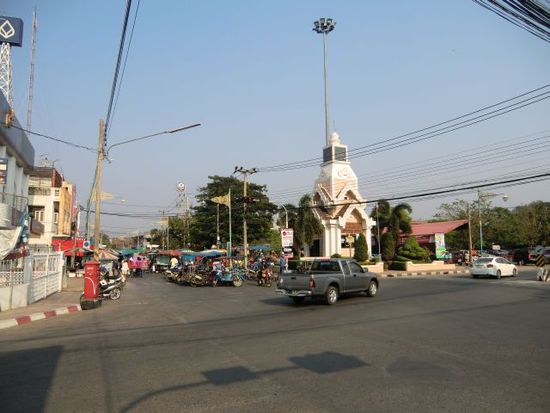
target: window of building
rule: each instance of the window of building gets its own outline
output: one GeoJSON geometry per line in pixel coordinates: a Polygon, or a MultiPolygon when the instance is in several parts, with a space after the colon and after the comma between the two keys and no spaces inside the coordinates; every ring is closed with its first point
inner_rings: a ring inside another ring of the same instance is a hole
{"type": "Polygon", "coordinates": [[[44,209],[35,209],[32,213],[34,219],[42,223],[44,220],[44,209]]]}
{"type": "Polygon", "coordinates": [[[58,224],[59,220],[59,212],[54,212],[53,217],[54,217],[53,222],[56,224],[58,224]]]}

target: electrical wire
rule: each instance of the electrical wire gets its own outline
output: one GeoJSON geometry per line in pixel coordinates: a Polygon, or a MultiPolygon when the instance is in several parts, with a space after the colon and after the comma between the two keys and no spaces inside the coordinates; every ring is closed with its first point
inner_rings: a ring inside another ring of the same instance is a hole
{"type": "Polygon", "coordinates": [[[508,21],[545,41],[550,42],[550,10],[543,3],[532,0],[473,0],[474,2],[491,11],[508,21]]]}
{"type": "Polygon", "coordinates": [[[106,132],[110,132],[110,129],[115,117],[118,100],[120,95],[121,87],[123,82],[128,58],[132,43],[134,31],[139,10],[140,6],[141,0],[138,0],[130,33],[128,43],[120,77],[120,81],[118,84],[118,86],[112,112],[112,119],[109,125],[109,130],[106,132]]]}
{"type": "MultiPolygon", "coordinates": [[[[409,177],[417,178],[424,175],[428,172],[429,176],[440,175],[461,168],[466,165],[475,165],[478,160],[482,160],[481,166],[491,163],[512,159],[518,154],[523,154],[526,152],[532,152],[547,148],[549,135],[539,136],[532,138],[538,134],[533,134],[521,137],[515,137],[501,141],[496,149],[494,144],[483,145],[478,149],[472,149],[468,151],[459,151],[448,155],[434,162],[432,159],[426,159],[407,164],[395,171],[395,168],[390,168],[373,173],[369,173],[358,175],[358,178],[362,176],[368,176],[370,180],[359,187],[363,188],[370,188],[372,184],[393,181],[402,180],[409,177]],[[514,143],[502,145],[502,143],[514,141],[514,143]],[[503,154],[508,156],[498,159],[503,154]],[[487,162],[490,160],[496,160],[493,162],[487,162]],[[525,150],[531,148],[530,151],[525,150]],[[452,162],[451,166],[448,162],[452,162]],[[431,172],[437,172],[437,174],[431,172]]],[[[285,190],[271,193],[270,195],[276,199],[285,198],[289,196],[301,194],[304,190],[298,188],[293,190],[285,190]]],[[[307,190],[312,188],[308,185],[307,190]]]]}
{"type": "MultiPolygon", "coordinates": [[[[474,115],[519,99],[529,95],[550,88],[550,84],[548,84],[513,97],[454,118],[426,127],[390,138],[380,140],[374,143],[348,150],[349,159],[370,155],[408,145],[429,139],[467,127],[522,108],[539,102],[546,99],[550,98],[550,91],[545,91],[541,93],[488,112],[472,117],[474,115]],[[450,124],[440,129],[439,126],[450,124]],[[457,122],[456,121],[464,118],[464,120],[457,122]]],[[[317,166],[323,157],[316,157],[310,159],[258,168],[260,172],[276,172],[293,170],[317,166]]]]}
{"type": "Polygon", "coordinates": [[[108,146],[107,145],[107,137],[109,129],[110,129],[112,113],[115,95],[117,88],[117,83],[119,78],[120,68],[125,41],[129,17],[130,12],[131,8],[132,0],[127,0],[126,10],[123,25],[115,69],[110,95],[107,113],[106,115],[104,129],[104,147],[108,146]]]}
{"type": "Polygon", "coordinates": [[[41,133],[29,130],[12,124],[10,127],[17,129],[29,134],[40,137],[70,146],[76,148],[83,149],[97,153],[97,149],[87,146],[78,144],[59,138],[58,138],[41,133]]]}

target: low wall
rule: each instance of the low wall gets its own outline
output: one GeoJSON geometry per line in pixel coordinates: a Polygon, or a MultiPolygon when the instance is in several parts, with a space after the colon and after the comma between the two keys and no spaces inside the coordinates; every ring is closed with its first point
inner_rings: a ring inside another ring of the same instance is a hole
{"type": "Polygon", "coordinates": [[[27,306],[28,285],[24,284],[13,286],[13,292],[11,287],[0,287],[0,311],[4,311],[21,307],[27,306]]]}
{"type": "Polygon", "coordinates": [[[444,261],[433,261],[432,263],[416,264],[409,261],[407,264],[407,271],[443,271],[456,270],[456,265],[452,264],[445,264],[444,261]]]}
{"type": "Polygon", "coordinates": [[[384,270],[384,263],[382,262],[378,262],[378,263],[370,265],[362,265],[362,267],[366,269],[370,272],[378,273],[382,273],[384,270]]]}

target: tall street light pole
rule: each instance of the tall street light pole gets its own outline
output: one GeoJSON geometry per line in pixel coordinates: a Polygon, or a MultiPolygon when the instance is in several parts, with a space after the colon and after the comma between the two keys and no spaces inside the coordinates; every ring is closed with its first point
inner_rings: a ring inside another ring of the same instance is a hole
{"type": "Polygon", "coordinates": [[[321,18],[314,22],[314,27],[312,30],[322,35],[323,39],[324,65],[324,88],[325,110],[325,132],[326,146],[330,145],[329,144],[329,123],[328,100],[328,92],[327,69],[327,53],[326,40],[328,33],[335,29],[336,22],[331,18],[321,18]]]}
{"type": "Polygon", "coordinates": [[[506,202],[509,198],[508,194],[502,193],[490,194],[482,194],[480,190],[477,191],[478,205],[479,220],[480,242],[480,256],[482,256],[483,252],[483,233],[482,212],[481,199],[494,198],[492,197],[502,196],[502,200],[506,202]]]}
{"type": "Polygon", "coordinates": [[[280,206],[284,209],[285,213],[285,228],[288,228],[289,224],[288,223],[288,212],[286,207],[284,206],[286,205],[282,205],[280,206]]]}
{"type": "Polygon", "coordinates": [[[96,195],[95,204],[94,249],[94,258],[98,261],[98,253],[100,226],[101,202],[101,187],[102,163],[105,158],[109,159],[110,150],[114,147],[159,136],[159,135],[176,133],[185,130],[200,126],[201,124],[199,123],[177,128],[167,130],[147,135],[140,137],[122,141],[113,144],[106,148],[104,144],[104,135],[105,129],[103,120],[100,120],[100,127],[98,147],[98,157],[95,177],[87,204],[86,227],[86,238],[88,237],[89,219],[91,200],[93,192],[96,195]]]}

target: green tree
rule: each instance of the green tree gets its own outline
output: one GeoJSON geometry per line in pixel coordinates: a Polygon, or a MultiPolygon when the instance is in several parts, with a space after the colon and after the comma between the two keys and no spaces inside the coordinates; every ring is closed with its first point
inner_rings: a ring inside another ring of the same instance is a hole
{"type": "Polygon", "coordinates": [[[399,248],[394,260],[401,261],[426,262],[430,262],[430,256],[428,252],[418,244],[418,242],[415,237],[408,237],[403,246],[399,248]]]}
{"type": "Polygon", "coordinates": [[[355,242],[355,248],[354,259],[360,262],[365,261],[367,260],[369,256],[367,243],[365,237],[363,233],[360,233],[356,241],[355,242]]]}
{"type": "Polygon", "coordinates": [[[294,236],[297,247],[304,248],[307,254],[309,251],[309,247],[315,238],[322,234],[323,227],[319,219],[315,216],[312,207],[312,200],[311,195],[305,194],[300,198],[297,213],[294,230],[294,236]]]}
{"type": "MultiPolygon", "coordinates": [[[[410,215],[412,212],[412,207],[406,203],[400,203],[393,207],[386,200],[382,200],[377,204],[378,216],[378,223],[381,235],[386,230],[391,236],[393,242],[389,243],[389,236],[381,236],[381,242],[382,250],[385,251],[385,257],[393,257],[395,255],[395,251],[400,239],[400,234],[410,234],[412,231],[411,225],[412,219],[410,215]],[[384,244],[385,241],[387,245],[384,244]]],[[[375,219],[377,218],[377,213],[376,209],[371,212],[371,217],[375,219]]]]}
{"type": "MultiPolygon", "coordinates": [[[[217,176],[209,176],[209,181],[206,186],[200,188],[196,197],[199,204],[194,207],[189,230],[193,249],[200,249],[207,248],[216,243],[216,204],[210,200],[215,197],[225,195],[231,188],[232,216],[232,240],[234,245],[242,244],[243,240],[242,236],[244,204],[243,193],[243,182],[235,177],[225,177],[217,176]]],[[[247,197],[254,198],[257,202],[247,204],[247,216],[248,240],[249,244],[269,239],[273,220],[273,216],[277,209],[276,205],[270,202],[266,194],[267,190],[265,186],[248,182],[247,197]]],[[[220,204],[220,237],[222,244],[229,240],[229,231],[228,208],[220,204]]]]}
{"type": "Polygon", "coordinates": [[[387,262],[393,260],[395,253],[395,243],[393,237],[390,233],[386,232],[381,237],[381,242],[382,248],[381,252],[383,261],[387,262]]]}

